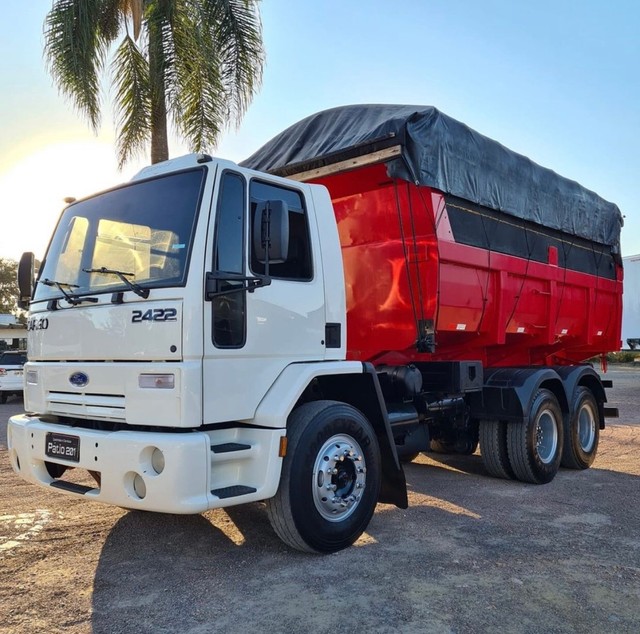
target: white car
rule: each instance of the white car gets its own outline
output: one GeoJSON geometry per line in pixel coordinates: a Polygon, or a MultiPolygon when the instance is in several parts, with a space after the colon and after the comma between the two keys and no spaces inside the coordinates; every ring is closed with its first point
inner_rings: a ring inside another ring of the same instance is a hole
{"type": "Polygon", "coordinates": [[[0,353],[0,403],[5,403],[10,395],[13,394],[21,396],[23,392],[23,367],[27,360],[26,351],[7,351],[0,353]]]}

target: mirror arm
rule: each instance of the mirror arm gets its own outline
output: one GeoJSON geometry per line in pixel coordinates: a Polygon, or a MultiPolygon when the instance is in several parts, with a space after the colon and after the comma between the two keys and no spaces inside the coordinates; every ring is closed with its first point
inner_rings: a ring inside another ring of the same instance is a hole
{"type": "Polygon", "coordinates": [[[227,295],[231,293],[246,291],[252,294],[257,288],[271,285],[271,279],[268,275],[247,277],[240,274],[213,272],[207,272],[205,286],[205,300],[209,301],[218,296],[227,295]],[[219,281],[236,282],[242,282],[241,286],[236,287],[222,291],[217,290],[219,281]]]}

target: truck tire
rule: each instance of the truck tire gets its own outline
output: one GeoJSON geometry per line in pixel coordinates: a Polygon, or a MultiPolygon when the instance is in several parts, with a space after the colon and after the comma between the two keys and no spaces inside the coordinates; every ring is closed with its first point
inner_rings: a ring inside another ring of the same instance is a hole
{"type": "Polygon", "coordinates": [[[549,483],[555,476],[559,468],[562,455],[563,439],[563,419],[562,412],[557,399],[549,389],[540,389],[534,397],[527,423],[518,423],[512,422],[508,424],[507,437],[509,460],[516,478],[521,481],[537,484],[549,483]]]}
{"type": "Polygon", "coordinates": [[[338,551],[352,545],[367,527],[374,512],[380,490],[381,466],[380,451],[376,436],[369,422],[360,411],[346,404],[334,401],[317,401],[301,405],[290,415],[287,426],[288,446],[283,462],[280,483],[276,495],[267,501],[268,517],[277,535],[292,548],[308,552],[329,553],[338,551]]]}
{"type": "Polygon", "coordinates": [[[509,459],[507,445],[507,422],[496,420],[481,420],[479,424],[479,436],[480,450],[484,465],[490,475],[498,478],[509,479],[514,479],[514,474],[509,459]]]}
{"type": "Polygon", "coordinates": [[[564,444],[561,463],[564,468],[579,469],[586,469],[591,466],[596,456],[599,440],[598,406],[592,392],[583,385],[576,389],[571,411],[564,419],[564,444]]]}

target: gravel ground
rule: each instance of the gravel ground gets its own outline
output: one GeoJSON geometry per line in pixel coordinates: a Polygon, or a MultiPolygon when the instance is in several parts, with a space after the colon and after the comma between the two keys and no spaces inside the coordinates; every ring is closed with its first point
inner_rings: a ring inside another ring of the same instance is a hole
{"type": "Polygon", "coordinates": [[[337,631],[470,633],[640,633],[640,398],[640,368],[614,368],[609,374],[615,380],[609,403],[620,408],[622,417],[602,431],[598,458],[591,469],[581,472],[562,470],[551,484],[539,486],[488,478],[479,456],[421,456],[406,468],[410,505],[407,511],[380,504],[367,531],[353,548],[328,556],[305,555],[287,549],[271,531],[263,505],[255,504],[188,517],[125,511],[51,493],[21,481],[11,471],[6,450],[6,418],[23,407],[14,399],[0,409],[0,633],[118,633],[301,632],[328,633],[337,631]]]}

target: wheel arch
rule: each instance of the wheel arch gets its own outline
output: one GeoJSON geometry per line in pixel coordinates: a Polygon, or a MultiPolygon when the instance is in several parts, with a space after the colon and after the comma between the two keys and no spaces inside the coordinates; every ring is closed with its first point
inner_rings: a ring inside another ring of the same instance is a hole
{"type": "Polygon", "coordinates": [[[285,428],[290,414],[301,404],[316,400],[335,400],[351,405],[362,412],[372,426],[378,440],[382,462],[381,485],[379,501],[396,505],[400,508],[408,508],[408,501],[405,476],[397,454],[386,407],[375,369],[372,364],[346,361],[321,363],[299,363],[288,365],[271,387],[256,410],[256,414],[251,423],[263,426],[285,428]]]}
{"type": "Polygon", "coordinates": [[[539,388],[540,389],[546,389],[553,393],[558,401],[563,414],[565,416],[569,414],[570,410],[570,406],[565,386],[561,378],[548,378],[540,382],[540,383],[535,390],[531,398],[531,402],[529,408],[539,388]]]}
{"type": "Polygon", "coordinates": [[[513,368],[506,367],[485,370],[484,385],[481,393],[471,398],[471,413],[473,417],[480,419],[489,419],[504,420],[510,422],[527,422],[530,416],[532,404],[539,389],[549,389],[556,397],[563,413],[567,413],[569,409],[569,401],[563,381],[554,368],[546,367],[535,367],[513,368]]]}
{"type": "Polygon", "coordinates": [[[576,390],[580,387],[585,387],[589,389],[593,395],[598,405],[598,423],[600,429],[605,429],[605,424],[604,405],[607,401],[605,389],[599,376],[592,366],[588,365],[580,366],[566,366],[554,368],[562,379],[564,388],[566,392],[569,403],[573,402],[576,390]]]}

